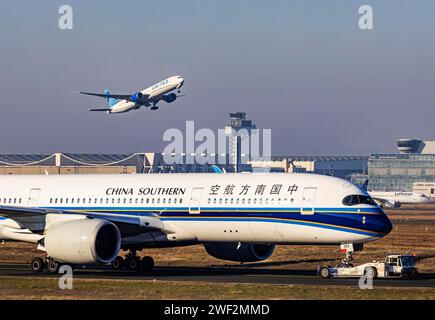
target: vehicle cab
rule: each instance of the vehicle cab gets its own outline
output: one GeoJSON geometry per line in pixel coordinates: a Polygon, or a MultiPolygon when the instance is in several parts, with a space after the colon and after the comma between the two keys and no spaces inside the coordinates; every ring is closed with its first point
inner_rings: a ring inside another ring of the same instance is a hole
{"type": "Polygon", "coordinates": [[[415,265],[416,261],[416,255],[388,255],[385,260],[385,266],[386,270],[389,275],[401,275],[403,276],[408,275],[412,275],[417,273],[417,269],[415,265]]]}

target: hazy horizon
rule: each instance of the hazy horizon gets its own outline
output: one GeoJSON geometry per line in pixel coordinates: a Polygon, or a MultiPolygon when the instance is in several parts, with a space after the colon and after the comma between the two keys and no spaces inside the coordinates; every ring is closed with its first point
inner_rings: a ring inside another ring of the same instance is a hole
{"type": "Polygon", "coordinates": [[[416,3],[408,0],[363,1],[334,0],[326,2],[310,1],[245,1],[106,1],[102,4],[80,0],[66,1],[17,1],[0,3],[0,87],[1,105],[0,128],[0,153],[116,153],[161,152],[166,144],[162,140],[163,132],[169,128],[184,129],[186,120],[194,120],[196,128],[222,129],[228,122],[228,113],[244,110],[260,129],[272,129],[272,155],[366,155],[370,153],[397,153],[396,139],[403,138],[435,139],[433,127],[435,92],[435,2],[427,0],[416,3]],[[177,73],[185,78],[184,97],[171,104],[160,102],[158,112],[146,109],[115,115],[87,112],[90,107],[105,107],[105,100],[76,94],[78,90],[99,92],[108,87],[113,93],[132,93],[177,73]],[[374,30],[362,31],[358,28],[358,7],[364,4],[372,5],[374,12],[374,30]],[[58,7],[64,4],[71,5],[74,11],[74,30],[58,29],[58,7]]]}

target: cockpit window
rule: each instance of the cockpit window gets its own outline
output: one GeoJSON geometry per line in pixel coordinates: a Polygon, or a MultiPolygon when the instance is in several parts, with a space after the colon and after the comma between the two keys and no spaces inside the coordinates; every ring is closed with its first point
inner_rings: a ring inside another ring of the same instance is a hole
{"type": "Polygon", "coordinates": [[[342,203],[347,206],[352,206],[360,204],[376,205],[376,204],[370,196],[362,195],[348,195],[343,199],[342,203]]]}

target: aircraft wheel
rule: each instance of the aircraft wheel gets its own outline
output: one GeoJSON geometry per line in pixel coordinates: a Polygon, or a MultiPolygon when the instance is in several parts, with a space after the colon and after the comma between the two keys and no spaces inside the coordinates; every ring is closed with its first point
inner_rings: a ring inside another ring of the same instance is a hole
{"type": "Polygon", "coordinates": [[[370,267],[365,270],[365,276],[369,279],[376,279],[377,277],[377,270],[375,269],[376,268],[370,267]]]}
{"type": "Polygon", "coordinates": [[[111,265],[114,270],[119,270],[123,269],[125,261],[123,257],[119,256],[118,256],[112,261],[111,265]]]}
{"type": "Polygon", "coordinates": [[[139,257],[132,257],[126,261],[126,263],[129,269],[134,271],[138,271],[140,269],[140,265],[141,261],[139,257]]]}
{"type": "Polygon", "coordinates": [[[326,266],[324,266],[320,268],[320,276],[323,278],[330,278],[330,271],[328,267],[326,266]]]}
{"type": "Polygon", "coordinates": [[[142,258],[141,263],[142,270],[145,272],[151,272],[153,269],[155,264],[153,258],[149,256],[146,256],[142,258]]]}
{"type": "Polygon", "coordinates": [[[43,259],[39,258],[33,258],[31,264],[31,268],[33,272],[38,273],[42,272],[43,270],[45,265],[43,259]]]}
{"type": "Polygon", "coordinates": [[[60,267],[60,263],[52,259],[49,259],[47,263],[47,268],[50,273],[58,273],[60,267]]]}

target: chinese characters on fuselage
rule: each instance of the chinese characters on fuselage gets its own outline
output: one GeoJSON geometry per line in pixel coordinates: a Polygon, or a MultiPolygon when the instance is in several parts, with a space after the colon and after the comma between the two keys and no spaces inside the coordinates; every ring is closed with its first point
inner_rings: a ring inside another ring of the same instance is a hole
{"type": "Polygon", "coordinates": [[[234,195],[281,195],[292,195],[298,190],[298,186],[294,184],[288,186],[284,186],[281,184],[275,184],[268,186],[263,184],[257,185],[243,185],[237,186],[233,184],[223,185],[215,184],[210,187],[209,194],[214,196],[223,195],[229,196],[234,195]]]}

